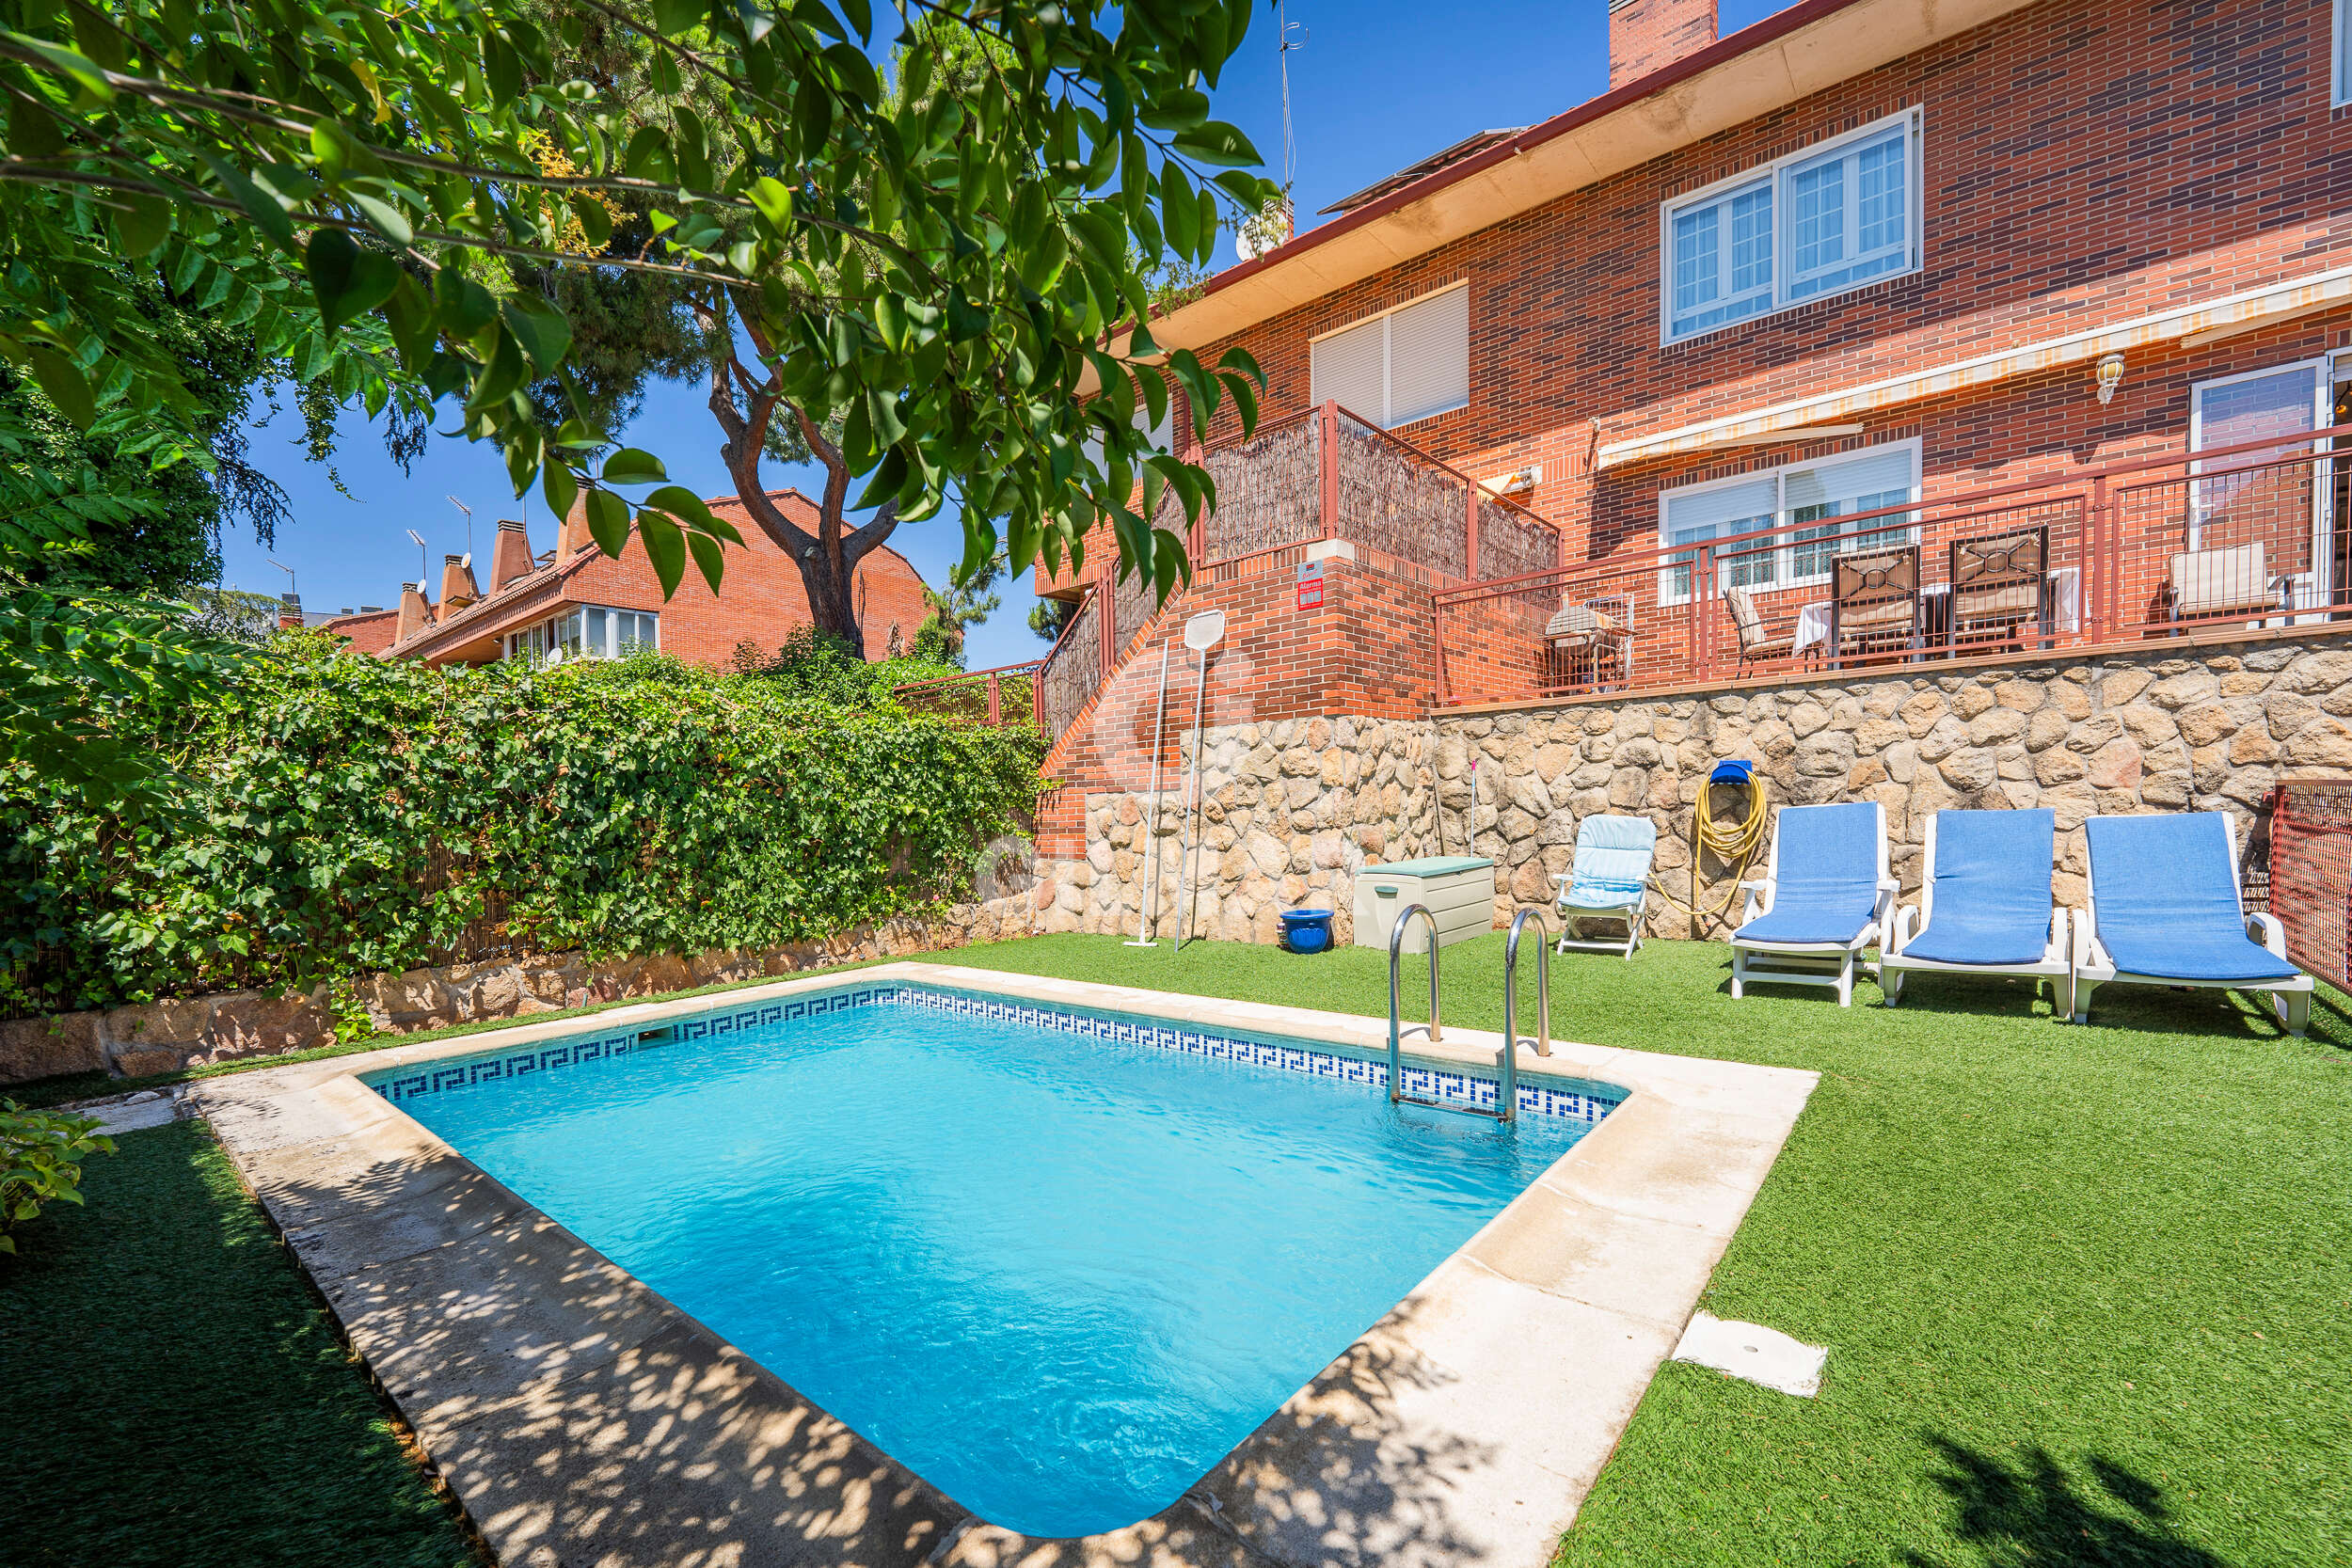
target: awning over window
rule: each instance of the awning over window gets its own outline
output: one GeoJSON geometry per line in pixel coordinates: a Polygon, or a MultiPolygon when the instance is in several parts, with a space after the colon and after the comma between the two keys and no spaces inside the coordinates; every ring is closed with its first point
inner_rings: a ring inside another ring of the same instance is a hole
{"type": "Polygon", "coordinates": [[[2352,267],[2343,267],[2164,310],[1864,385],[1837,388],[1675,429],[1600,444],[1596,454],[1596,469],[1677,453],[1750,442],[1775,433],[1832,423],[1851,415],[2064,365],[2091,362],[2109,353],[2201,336],[2214,339],[2352,300],[2352,267]]]}

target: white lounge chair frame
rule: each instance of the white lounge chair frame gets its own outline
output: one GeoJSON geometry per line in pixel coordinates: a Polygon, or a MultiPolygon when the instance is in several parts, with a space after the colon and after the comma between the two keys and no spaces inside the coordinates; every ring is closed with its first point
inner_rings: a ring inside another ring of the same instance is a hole
{"type": "Polygon", "coordinates": [[[1928,815],[1924,834],[1923,879],[1918,904],[1903,906],[1895,912],[1892,933],[1878,965],[1884,1006],[1898,1006],[1906,972],[1943,973],[1991,976],[2023,976],[2048,979],[2052,989],[2054,1017],[2063,1022],[2073,1016],[2074,1007],[2074,976],[2068,911],[2053,905],[2049,936],[2043,956],[2036,961],[2011,964],[1968,964],[1905,956],[1905,947],[1930,924],[1934,886],[1939,810],[1928,815]]]}
{"type": "Polygon", "coordinates": [[[1614,953],[1629,960],[1642,944],[1642,927],[1646,897],[1646,886],[1629,902],[1621,905],[1569,905],[1565,899],[1574,873],[1556,873],[1552,879],[1559,889],[1554,903],[1562,922],[1563,933],[1555,943],[1555,952],[1565,953],[1572,949],[1614,953]],[[1582,937],[1576,922],[1585,919],[1622,919],[1627,928],[1623,937],[1596,940],[1582,937]]]}
{"type": "MultiPolygon", "coordinates": [[[[1883,804],[1872,803],[1876,847],[1876,894],[1872,916],[1850,943],[1795,943],[1744,941],[1736,931],[1730,940],[1734,954],[1730,989],[1733,999],[1742,998],[1747,983],[1821,985],[1836,989],[1839,1006],[1850,1006],[1855,974],[1863,952],[1881,943],[1899,889],[1890,873],[1883,804]]],[[[1747,895],[1741,921],[1742,927],[1772,909],[1777,887],[1781,825],[1785,810],[1804,808],[1785,808],[1775,813],[1766,876],[1739,884],[1747,895]]]]}
{"type": "MultiPolygon", "coordinates": [[[[2307,1032],[2313,987],[2312,975],[2300,970],[2290,979],[2252,981],[2148,975],[2119,970],[2098,935],[2096,885],[2092,863],[2086,857],[2087,912],[2077,913],[2073,926],[2074,1022],[2087,1024],[2092,993],[2100,985],[2119,983],[2177,988],[2237,990],[2268,994],[2271,1008],[2288,1033],[2300,1037],[2307,1032]]],[[[2293,962],[2286,952],[2283,927],[2275,916],[2265,912],[2247,916],[2243,910],[2238,847],[2233,818],[2219,813],[2228,847],[2233,892],[2249,938],[2280,958],[2293,962]]]]}

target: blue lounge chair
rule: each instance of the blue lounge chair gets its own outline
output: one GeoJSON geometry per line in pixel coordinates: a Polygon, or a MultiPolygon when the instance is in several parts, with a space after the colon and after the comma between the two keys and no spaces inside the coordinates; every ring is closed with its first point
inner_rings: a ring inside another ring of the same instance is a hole
{"type": "Polygon", "coordinates": [[[2054,906],[2052,878],[2055,826],[2052,810],[1945,810],[1930,813],[1925,825],[1923,879],[1918,904],[1899,909],[1879,968],[1885,1005],[1897,1005],[1907,971],[2045,977],[2051,984],[2055,1017],[2067,1020],[2074,1012],[2074,979],[2067,912],[2054,906]]]}
{"type": "Polygon", "coordinates": [[[1647,880],[1655,849],[1657,828],[1646,818],[1597,814],[1585,816],[1579,827],[1571,871],[1553,876],[1560,888],[1557,906],[1564,927],[1556,950],[1565,953],[1572,948],[1618,953],[1629,960],[1640,944],[1647,880]],[[1622,939],[1596,940],[1582,937],[1578,922],[1593,918],[1622,921],[1627,928],[1622,939]]]}
{"type": "Polygon", "coordinates": [[[2090,817],[2087,822],[2089,911],[2074,924],[2074,1021],[2087,1022],[2091,995],[2098,986],[2113,982],[2265,991],[2284,1027],[2299,1037],[2307,1029],[2313,981],[2286,958],[2283,928],[2274,915],[2245,915],[2239,891],[2237,853],[2233,824],[2225,814],[2202,813],[2090,817]]]}
{"type": "Polygon", "coordinates": [[[1775,817],[1766,878],[1740,884],[1748,894],[1742,925],[1730,940],[1735,953],[1730,994],[1739,999],[1749,982],[1826,985],[1836,990],[1840,1006],[1850,1006],[1855,967],[1862,951],[1880,942],[1898,889],[1890,875],[1883,805],[1873,802],[1781,808],[1775,817]]]}

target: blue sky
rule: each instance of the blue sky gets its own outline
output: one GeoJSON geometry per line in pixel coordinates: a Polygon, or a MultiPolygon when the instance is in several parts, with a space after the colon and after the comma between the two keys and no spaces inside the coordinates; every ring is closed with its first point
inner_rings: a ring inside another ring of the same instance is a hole
{"type": "MultiPolygon", "coordinates": [[[[1478,130],[1533,123],[1597,94],[1607,87],[1606,0],[1557,0],[1442,8],[1388,0],[1292,0],[1287,15],[1306,44],[1290,55],[1297,209],[1304,227],[1314,211],[1478,130]]],[[[523,515],[539,549],[552,545],[553,522],[537,496],[518,502],[492,449],[437,436],[406,476],[384,455],[379,434],[355,412],[345,416],[333,472],[305,459],[298,418],[290,409],[253,433],[251,459],[288,491],[294,518],[266,551],[246,532],[223,539],[224,581],[247,590],[282,593],[290,566],[307,609],[395,603],[399,582],[417,574],[420,553],[405,532],[412,528],[427,538],[435,583],[441,554],[467,548],[466,518],[444,498],[453,495],[473,509],[473,542],[485,553],[498,518],[523,515]]],[[[716,454],[717,432],[695,387],[657,387],[627,439],[661,455],[672,475],[707,495],[733,489],[716,454]]],[[[1280,102],[1274,13],[1263,8],[1215,97],[1216,112],[1249,134],[1273,166],[1280,161],[1280,102]]],[[[974,669],[1033,657],[1042,648],[1025,624],[1031,599],[1025,578],[1004,586],[1004,607],[973,635],[967,652],[974,669]]],[[[892,542],[936,583],[961,554],[960,527],[948,515],[897,530],[892,542]]],[[[1720,26],[1728,33],[1779,8],[1762,0],[1724,0],[1720,26]]],[[[769,483],[816,489],[816,475],[775,465],[769,483]]]]}

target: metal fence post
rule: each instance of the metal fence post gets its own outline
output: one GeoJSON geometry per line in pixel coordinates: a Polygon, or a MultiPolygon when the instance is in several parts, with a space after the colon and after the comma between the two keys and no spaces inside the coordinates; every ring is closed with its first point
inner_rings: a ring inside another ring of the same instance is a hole
{"type": "Polygon", "coordinates": [[[1320,417],[1321,425],[1319,447],[1321,536],[1327,540],[1338,537],[1338,482],[1336,459],[1337,436],[1337,406],[1335,401],[1326,400],[1321,406],[1320,417]]]}
{"type": "Polygon", "coordinates": [[[993,672],[988,677],[987,693],[987,721],[990,727],[1000,727],[1001,721],[999,676],[993,672]]]}
{"type": "Polygon", "coordinates": [[[1466,481],[1466,535],[1467,580],[1475,581],[1479,579],[1479,491],[1475,482],[1466,481]]]}

